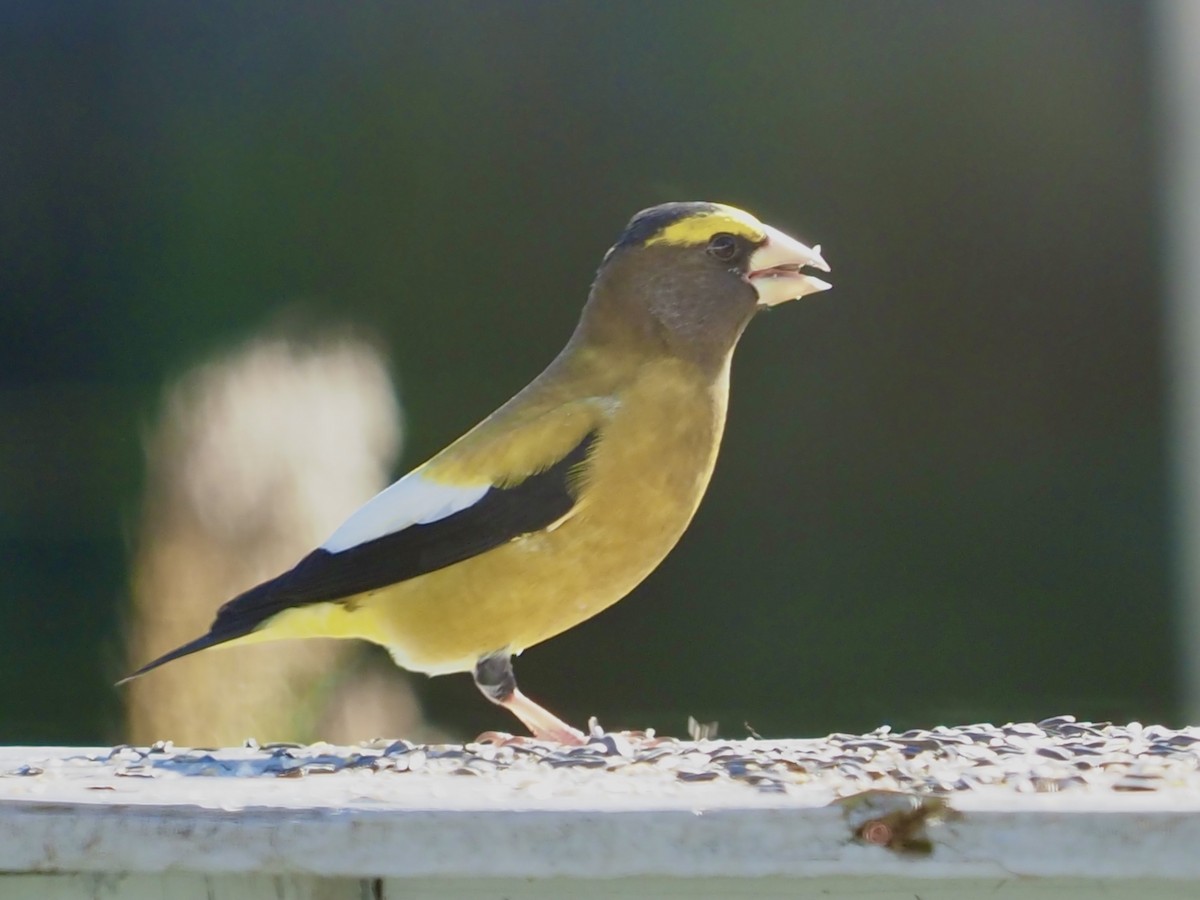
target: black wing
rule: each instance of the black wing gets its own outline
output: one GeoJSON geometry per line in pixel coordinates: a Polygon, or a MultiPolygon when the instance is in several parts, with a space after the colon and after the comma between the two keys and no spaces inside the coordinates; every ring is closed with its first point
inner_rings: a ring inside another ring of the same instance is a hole
{"type": "Polygon", "coordinates": [[[424,575],[485,552],[520,536],[541,530],[569,513],[576,501],[572,471],[584,462],[597,434],[594,430],[556,464],[509,488],[491,488],[473,505],[433,522],[415,525],[336,553],[319,548],[302,559],[294,568],[249,590],[222,605],[207,634],[147,664],[125,679],[134,678],[170,660],[252,633],[262,622],[287,609],[315,603],[335,601],[424,575]]]}

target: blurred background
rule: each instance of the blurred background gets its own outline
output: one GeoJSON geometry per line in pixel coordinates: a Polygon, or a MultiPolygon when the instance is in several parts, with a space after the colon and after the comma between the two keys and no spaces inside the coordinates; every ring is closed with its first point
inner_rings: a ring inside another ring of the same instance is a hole
{"type": "Polygon", "coordinates": [[[1160,8],[1099,0],[668,2],[167,3],[0,2],[0,743],[368,737],[393,733],[463,737],[516,725],[478,696],[468,676],[406,676],[374,648],[292,644],[232,649],[170,666],[128,691],[114,679],[196,632],[230,594],[291,564],[362,499],[454,438],[535,376],[569,337],[598,260],[636,210],[672,198],[728,201],[825,250],[836,289],[758,318],[738,349],[725,445],[708,497],[677,551],[628,600],[519,659],[521,686],[569,721],[681,734],[687,717],[720,721],[722,735],[791,735],[1074,715],[1178,723],[1186,716],[1186,652],[1173,575],[1168,273],[1160,8]],[[257,708],[234,702],[265,689],[257,708]]]}

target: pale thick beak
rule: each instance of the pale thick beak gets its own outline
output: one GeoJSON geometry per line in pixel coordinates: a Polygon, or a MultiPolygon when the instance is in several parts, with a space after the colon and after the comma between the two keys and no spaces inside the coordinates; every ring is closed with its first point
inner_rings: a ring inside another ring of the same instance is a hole
{"type": "Polygon", "coordinates": [[[811,294],[827,290],[833,287],[830,283],[802,271],[807,266],[829,273],[830,268],[821,255],[819,245],[811,248],[769,226],[763,225],[768,239],[750,257],[746,278],[755,289],[761,306],[773,306],[811,294]]]}

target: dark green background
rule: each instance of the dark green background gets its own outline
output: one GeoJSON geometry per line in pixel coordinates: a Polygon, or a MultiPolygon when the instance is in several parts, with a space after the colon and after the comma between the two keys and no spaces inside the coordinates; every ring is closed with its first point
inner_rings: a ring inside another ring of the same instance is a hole
{"type": "MultiPolygon", "coordinates": [[[[1177,716],[1167,570],[1161,314],[1150,32],[1146,6],[1112,2],[698,2],[90,3],[0,3],[0,742],[90,742],[118,738],[121,623],[146,424],[154,419],[163,381],[289,312],[317,331],[349,321],[390,349],[408,419],[404,467],[438,449],[534,376],[569,335],[596,263],[633,211],[665,199],[723,199],[827,250],[836,290],[759,318],[738,351],[726,445],[707,501],[677,552],[627,602],[521,658],[522,684],[566,718],[678,732],[686,715],[722,720],[724,733],[790,734],[1052,715],[1153,719],[1177,716]]],[[[430,715],[464,733],[511,725],[460,676],[420,682],[430,715]]]]}

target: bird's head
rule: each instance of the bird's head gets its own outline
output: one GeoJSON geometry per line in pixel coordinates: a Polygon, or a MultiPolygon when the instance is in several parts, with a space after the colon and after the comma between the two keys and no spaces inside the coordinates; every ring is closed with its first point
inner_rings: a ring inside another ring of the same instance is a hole
{"type": "Polygon", "coordinates": [[[830,271],[817,246],[809,247],[737,208],[710,202],[673,202],[645,209],[634,216],[599,268],[590,304],[597,319],[622,318],[625,324],[649,329],[682,353],[692,349],[706,356],[727,354],[755,312],[832,287],[806,270],[830,271]]]}

